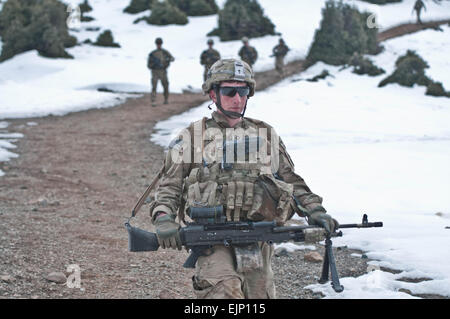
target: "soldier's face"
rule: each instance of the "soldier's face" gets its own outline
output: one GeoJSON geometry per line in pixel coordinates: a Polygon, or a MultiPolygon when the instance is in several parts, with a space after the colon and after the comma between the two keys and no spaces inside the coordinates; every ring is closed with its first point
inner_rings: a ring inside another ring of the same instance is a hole
{"type": "MultiPolygon", "coordinates": [[[[241,97],[237,91],[236,94],[232,97],[221,94],[220,98],[221,100],[221,105],[224,110],[229,111],[235,112],[242,113],[246,104],[247,99],[246,95],[241,97]]],[[[245,87],[248,85],[244,82],[240,82],[236,81],[237,82],[222,82],[220,86],[223,87],[245,87]]],[[[214,90],[210,90],[210,96],[214,103],[218,101],[214,90]]]]}

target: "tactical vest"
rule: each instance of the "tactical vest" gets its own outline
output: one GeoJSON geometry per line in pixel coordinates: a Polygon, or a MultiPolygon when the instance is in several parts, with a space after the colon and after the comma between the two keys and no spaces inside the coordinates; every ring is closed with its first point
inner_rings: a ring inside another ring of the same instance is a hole
{"type": "MultiPolygon", "coordinates": [[[[213,149],[217,152],[223,152],[224,141],[228,142],[225,135],[225,129],[220,127],[216,121],[212,119],[203,118],[202,120],[192,123],[188,128],[191,138],[191,151],[196,152],[197,156],[202,152],[201,163],[192,163],[189,174],[184,178],[182,204],[178,212],[180,220],[184,220],[189,214],[189,207],[209,207],[223,205],[227,221],[240,221],[247,220],[260,221],[265,220],[270,221],[274,220],[281,224],[291,217],[294,206],[292,202],[293,186],[275,177],[276,170],[273,166],[275,161],[262,161],[258,153],[249,151],[244,162],[238,161],[231,163],[225,162],[223,158],[221,162],[215,157],[207,156],[206,149],[213,149]],[[207,136],[206,131],[211,128],[218,129],[222,132],[222,140],[217,139],[217,135],[207,136]],[[249,161],[252,156],[254,161],[249,161]]],[[[248,118],[243,118],[257,133],[260,128],[265,129],[268,135],[261,139],[265,145],[266,156],[271,156],[272,144],[271,127],[264,122],[248,118]]],[[[282,156],[293,164],[282,143],[279,149],[282,156]]]]}

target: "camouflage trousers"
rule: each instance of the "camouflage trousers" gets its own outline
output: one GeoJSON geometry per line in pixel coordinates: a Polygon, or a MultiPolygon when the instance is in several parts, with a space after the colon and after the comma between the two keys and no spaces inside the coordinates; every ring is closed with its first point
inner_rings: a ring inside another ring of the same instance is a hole
{"type": "Polygon", "coordinates": [[[284,57],[276,57],[275,66],[276,69],[280,76],[283,76],[284,74],[284,57]]]}
{"type": "Polygon", "coordinates": [[[273,280],[273,274],[271,266],[271,262],[274,252],[273,246],[263,243],[258,245],[262,256],[262,267],[242,272],[236,271],[236,256],[232,247],[214,246],[211,250],[209,255],[199,257],[196,266],[196,272],[193,278],[193,288],[198,299],[272,299],[276,298],[275,288],[273,280]]]}
{"type": "Polygon", "coordinates": [[[152,101],[155,101],[156,97],[156,92],[158,80],[160,80],[162,84],[164,91],[164,96],[165,100],[167,100],[169,95],[169,81],[168,83],[167,73],[165,69],[159,69],[155,70],[155,69],[151,71],[152,76],[151,81],[152,86],[152,90],[151,97],[152,101]]]}

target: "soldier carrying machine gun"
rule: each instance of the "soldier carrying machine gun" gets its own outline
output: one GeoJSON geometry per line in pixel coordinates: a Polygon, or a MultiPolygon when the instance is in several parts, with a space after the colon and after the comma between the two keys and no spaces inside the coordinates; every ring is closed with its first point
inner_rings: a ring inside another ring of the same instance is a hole
{"type": "MultiPolygon", "coordinates": [[[[325,255],[320,283],[326,283],[329,279],[329,269],[331,273],[331,282],[333,289],[337,292],[342,292],[344,288],[340,283],[332,249],[331,237],[342,237],[342,231],[329,233],[324,228],[315,226],[277,226],[276,221],[246,222],[227,222],[221,205],[215,207],[190,208],[190,217],[195,221],[181,228],[179,232],[182,245],[192,251],[182,267],[189,268],[194,268],[198,258],[205,255],[207,249],[215,245],[222,245],[226,247],[252,244],[259,242],[265,242],[270,244],[287,242],[291,240],[295,242],[315,243],[325,239],[325,255]]],[[[160,247],[156,234],[131,226],[129,220],[125,225],[129,234],[129,252],[156,251],[160,247]]],[[[369,222],[365,213],[361,224],[343,224],[338,228],[360,228],[383,227],[383,222],[369,222]]]]}

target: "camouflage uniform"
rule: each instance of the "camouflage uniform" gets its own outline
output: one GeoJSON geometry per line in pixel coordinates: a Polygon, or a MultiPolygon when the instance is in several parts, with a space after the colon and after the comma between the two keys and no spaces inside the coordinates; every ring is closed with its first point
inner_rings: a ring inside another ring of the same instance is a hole
{"type": "MultiPolygon", "coordinates": [[[[180,136],[171,142],[165,159],[162,177],[150,207],[152,222],[157,227],[160,220],[169,217],[183,221],[189,217],[189,207],[223,206],[228,221],[275,221],[281,225],[296,213],[304,217],[297,204],[309,211],[326,211],[322,206],[322,198],[312,192],[301,177],[295,173],[294,165],[283,143],[271,126],[262,121],[241,116],[241,120],[231,128],[226,120],[230,117],[216,110],[210,117],[195,122],[181,132],[180,136]],[[227,161],[221,159],[220,154],[224,154],[224,141],[234,140],[234,136],[230,139],[230,131],[234,133],[240,131],[242,135],[236,133],[238,142],[244,140],[244,135],[261,138],[260,151],[248,151],[243,161],[240,157],[229,166],[224,165],[227,161]],[[295,204],[292,195],[296,196],[299,202],[295,204]],[[264,161],[266,153],[270,161],[264,161]],[[158,217],[162,213],[169,214],[158,217]]],[[[273,246],[263,243],[256,243],[251,245],[214,246],[197,260],[195,274],[192,279],[194,291],[198,298],[276,298],[271,262],[273,255],[273,246]]],[[[207,93],[217,84],[224,81],[245,81],[250,88],[248,98],[254,95],[255,83],[250,66],[244,62],[230,59],[218,61],[212,66],[202,90],[207,93]]],[[[220,100],[215,103],[219,108],[220,100]]]]}
{"type": "Polygon", "coordinates": [[[279,44],[273,48],[273,55],[274,55],[276,59],[275,64],[276,69],[280,75],[281,76],[285,75],[284,74],[284,58],[288,52],[289,50],[288,46],[282,41],[280,39],[280,44],[279,44]]]}
{"type": "Polygon", "coordinates": [[[210,48],[208,49],[203,51],[200,57],[200,64],[205,66],[203,77],[204,81],[206,81],[208,69],[209,70],[213,64],[221,58],[220,54],[217,50],[210,48]]]}
{"type": "Polygon", "coordinates": [[[256,50],[254,47],[247,45],[243,45],[245,46],[242,46],[238,53],[239,57],[240,55],[241,60],[245,62],[251,66],[256,62],[258,55],[256,50]]]}
{"type": "MultiPolygon", "coordinates": [[[[295,194],[305,209],[313,209],[321,205],[322,198],[312,193],[302,178],[294,172],[294,165],[280,139],[278,176],[285,182],[274,179],[271,175],[263,176],[253,170],[240,170],[239,167],[228,173],[221,171],[219,163],[214,162],[208,163],[206,167],[201,163],[175,163],[173,156],[173,150],[182,152],[182,141],[175,140],[171,145],[166,157],[164,173],[151,206],[151,213],[160,211],[172,215],[178,215],[179,219],[184,219],[188,207],[193,203],[195,195],[191,198],[190,192],[197,186],[199,190],[199,198],[206,200],[205,204],[212,205],[223,204],[228,216],[233,220],[238,209],[239,220],[276,220],[281,223],[292,217],[295,212],[302,216],[296,208],[289,194],[295,194]],[[271,211],[279,211],[279,215],[256,216],[255,211],[262,211],[261,206],[271,207],[271,211]],[[270,196],[276,196],[279,203],[267,203],[263,202],[270,196]],[[267,184],[268,192],[258,185],[262,179],[267,184]],[[213,194],[213,202],[208,194],[213,194]],[[235,210],[229,209],[231,205],[235,210]],[[239,176],[244,176],[240,181],[239,176]],[[213,189],[208,187],[213,184],[213,189]],[[207,193],[208,199],[204,198],[207,193]]],[[[273,254],[273,246],[260,243],[259,247],[262,263],[260,267],[251,271],[241,272],[237,271],[234,262],[236,253],[233,249],[222,246],[216,246],[211,249],[209,256],[203,256],[198,259],[193,284],[194,290],[199,298],[275,298],[275,290],[271,265],[271,261],[273,254]]],[[[212,113],[212,117],[204,120],[204,129],[219,129],[225,137],[225,130],[229,127],[224,115],[216,111],[212,113]]],[[[253,129],[265,128],[269,130],[274,129],[264,122],[245,117],[233,129],[253,129]]],[[[203,140],[206,149],[212,140],[203,140]]],[[[193,131],[193,123],[188,130],[193,131]]],[[[190,150],[194,152],[193,142],[190,150]]]]}
{"type": "Polygon", "coordinates": [[[167,69],[169,66],[170,62],[174,61],[173,56],[167,50],[163,49],[156,49],[149,54],[148,58],[147,67],[151,70],[152,76],[151,82],[152,84],[152,89],[151,98],[153,103],[156,98],[156,93],[157,83],[159,79],[163,85],[164,93],[164,98],[166,103],[169,95],[169,84],[167,74],[167,69]]]}

